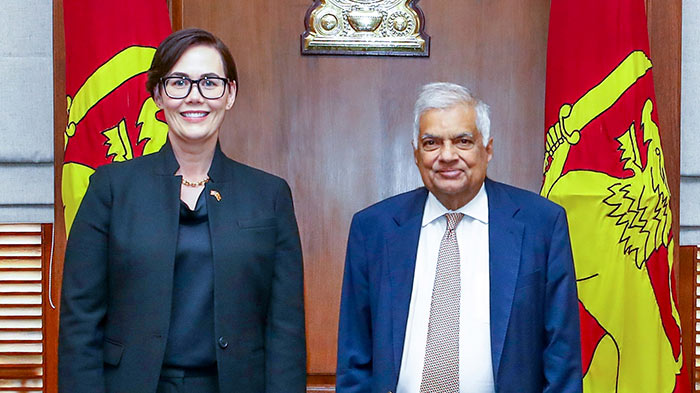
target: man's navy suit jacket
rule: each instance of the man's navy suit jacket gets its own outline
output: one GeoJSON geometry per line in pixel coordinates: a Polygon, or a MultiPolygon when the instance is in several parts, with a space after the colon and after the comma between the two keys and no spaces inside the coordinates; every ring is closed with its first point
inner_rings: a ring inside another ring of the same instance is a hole
{"type": "MultiPolygon", "coordinates": [[[[582,391],[578,306],[573,263],[565,211],[559,206],[533,193],[486,179],[485,185],[488,198],[491,350],[496,393],[517,392],[577,393],[582,391]]],[[[356,214],[351,225],[347,251],[341,303],[338,349],[337,393],[376,393],[395,392],[399,374],[414,276],[415,263],[423,212],[428,192],[424,187],[382,201],[356,214]]],[[[462,252],[469,252],[469,245],[460,245],[462,252]]]]}
{"type": "MultiPolygon", "coordinates": [[[[168,337],[172,306],[173,278],[180,212],[180,178],[174,175],[179,166],[168,142],[158,153],[97,168],[72,227],[67,246],[64,271],[58,353],[59,389],[60,393],[152,393],[156,391],[168,337]]],[[[304,392],[306,384],[302,254],[290,190],[284,180],[226,158],[217,145],[202,198],[206,198],[214,269],[214,315],[218,377],[222,392],[271,393],[304,392]]]]}

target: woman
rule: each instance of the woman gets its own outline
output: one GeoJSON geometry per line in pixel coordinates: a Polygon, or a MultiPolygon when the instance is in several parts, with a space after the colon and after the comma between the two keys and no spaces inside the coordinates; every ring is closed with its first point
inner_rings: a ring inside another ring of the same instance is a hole
{"type": "Polygon", "coordinates": [[[59,341],[59,389],[61,393],[135,392],[256,392],[305,392],[305,351],[302,256],[290,190],[284,180],[228,159],[218,147],[218,135],[225,115],[235,102],[237,83],[236,66],[228,49],[216,36],[199,29],[187,29],[170,34],[158,47],[148,74],[147,88],[169,123],[168,142],[155,154],[97,168],[72,227],[66,250],[59,341]]]}

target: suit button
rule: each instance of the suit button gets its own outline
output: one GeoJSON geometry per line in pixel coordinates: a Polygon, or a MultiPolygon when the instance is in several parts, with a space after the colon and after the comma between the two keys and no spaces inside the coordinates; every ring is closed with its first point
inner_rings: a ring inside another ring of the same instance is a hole
{"type": "Polygon", "coordinates": [[[218,344],[220,348],[224,349],[228,347],[228,341],[222,336],[218,338],[218,344]]]}

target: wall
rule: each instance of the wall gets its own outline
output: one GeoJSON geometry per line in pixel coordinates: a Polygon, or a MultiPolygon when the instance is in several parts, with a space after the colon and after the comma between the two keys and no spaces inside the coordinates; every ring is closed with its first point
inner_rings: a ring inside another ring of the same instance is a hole
{"type": "MultiPolygon", "coordinates": [[[[489,177],[537,191],[541,183],[545,62],[549,1],[466,0],[457,2],[423,1],[419,3],[427,18],[426,31],[432,38],[430,58],[302,56],[299,49],[299,37],[310,0],[289,0],[282,6],[275,0],[246,1],[242,0],[173,0],[173,19],[184,27],[199,26],[217,33],[230,47],[239,65],[240,95],[223,127],[221,139],[223,149],[231,157],[285,177],[292,185],[305,254],[309,373],[316,376],[334,373],[338,301],[347,233],[352,213],[377,201],[421,184],[411,153],[412,106],[418,87],[425,82],[443,80],[465,84],[492,106],[492,132],[495,139],[495,156],[489,167],[489,177]]],[[[680,1],[647,1],[649,26],[657,87],[660,117],[672,193],[678,191],[678,128],[679,40],[680,1]]]]}
{"type": "Polygon", "coordinates": [[[700,245],[700,204],[697,199],[700,194],[700,160],[698,156],[700,152],[700,133],[698,129],[700,125],[700,113],[698,109],[700,102],[700,26],[697,22],[700,17],[700,3],[695,0],[683,0],[682,31],[683,29],[682,47],[681,122],[681,163],[680,172],[681,176],[680,195],[680,245],[700,245]]]}
{"type": "Polygon", "coordinates": [[[3,76],[0,94],[0,222],[53,222],[54,215],[53,210],[53,88],[52,3],[44,0],[3,0],[0,16],[0,72],[3,76]]]}
{"type": "MultiPolygon", "coordinates": [[[[420,179],[412,161],[410,142],[412,105],[418,87],[427,81],[446,80],[468,85],[492,107],[492,126],[496,152],[488,176],[535,191],[541,182],[545,61],[549,0],[465,0],[457,2],[421,1],[420,5],[427,17],[426,31],[432,38],[431,58],[301,56],[298,39],[304,29],[303,18],[311,0],[289,0],[282,3],[272,0],[170,0],[174,28],[196,26],[212,30],[228,43],[239,64],[240,94],[224,125],[221,138],[223,149],[229,156],[285,177],[292,186],[304,247],[309,360],[308,367],[312,383],[331,382],[334,371],[338,304],[345,246],[350,219],[354,212],[385,197],[420,185],[420,179]]],[[[660,120],[671,190],[678,196],[680,99],[680,0],[646,0],[660,120]]],[[[62,44],[57,37],[55,89],[57,160],[61,154],[65,101],[62,85],[62,44]]],[[[678,198],[673,205],[674,216],[678,218],[678,198]]],[[[62,25],[56,25],[55,38],[62,34],[62,25]]],[[[57,242],[57,255],[62,255],[61,241],[57,242]]]]}
{"type": "Polygon", "coordinates": [[[338,306],[348,228],[353,213],[388,196],[422,185],[411,154],[412,108],[418,87],[429,81],[450,81],[466,85],[492,106],[492,134],[495,139],[495,156],[489,167],[489,177],[533,190],[539,190],[542,175],[545,57],[549,4],[540,0],[507,1],[503,0],[446,2],[423,1],[419,4],[427,16],[426,31],[432,38],[430,58],[410,58],[351,56],[301,56],[299,41],[310,0],[289,0],[281,7],[276,0],[245,1],[241,0],[182,0],[183,27],[198,26],[214,31],[229,45],[239,65],[240,89],[236,104],[224,123],[221,138],[222,148],[231,157],[280,175],[288,180],[293,191],[304,249],[309,360],[309,374],[334,374],[338,306]]]}

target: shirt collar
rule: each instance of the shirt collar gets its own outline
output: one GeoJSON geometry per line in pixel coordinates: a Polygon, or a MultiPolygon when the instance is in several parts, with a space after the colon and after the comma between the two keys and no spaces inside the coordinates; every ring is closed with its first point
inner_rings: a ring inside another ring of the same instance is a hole
{"type": "Polygon", "coordinates": [[[484,184],[483,184],[475,197],[465,205],[455,211],[451,211],[448,209],[436,198],[432,192],[429,192],[424,211],[422,223],[423,228],[435,220],[450,212],[458,212],[486,224],[488,223],[488,199],[484,184]]]}

